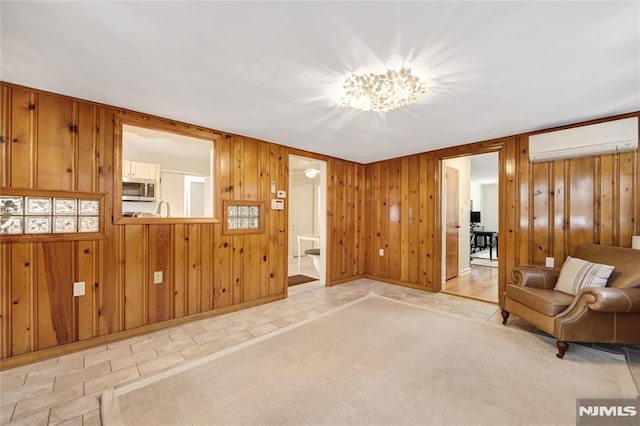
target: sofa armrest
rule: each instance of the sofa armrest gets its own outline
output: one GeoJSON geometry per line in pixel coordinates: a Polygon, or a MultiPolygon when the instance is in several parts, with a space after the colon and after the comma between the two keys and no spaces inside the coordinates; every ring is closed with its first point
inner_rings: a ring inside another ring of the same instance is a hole
{"type": "Polygon", "coordinates": [[[532,287],[544,289],[553,289],[556,283],[560,273],[560,270],[556,269],[545,268],[530,266],[519,266],[512,269],[511,274],[514,284],[524,287],[532,287]]]}
{"type": "Polygon", "coordinates": [[[588,287],[580,290],[576,296],[576,299],[569,309],[577,305],[585,305],[590,309],[594,311],[605,312],[640,312],[640,288],[628,288],[592,287],[588,287]]]}

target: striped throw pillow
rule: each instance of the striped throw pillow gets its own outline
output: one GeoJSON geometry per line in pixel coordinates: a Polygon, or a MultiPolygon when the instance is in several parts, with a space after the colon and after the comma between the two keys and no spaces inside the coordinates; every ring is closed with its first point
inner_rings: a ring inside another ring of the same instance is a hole
{"type": "Polygon", "coordinates": [[[614,270],[614,266],[593,263],[580,259],[568,256],[563,265],[557,282],[554,289],[572,295],[576,295],[580,289],[587,287],[602,287],[606,286],[608,278],[614,270]]]}

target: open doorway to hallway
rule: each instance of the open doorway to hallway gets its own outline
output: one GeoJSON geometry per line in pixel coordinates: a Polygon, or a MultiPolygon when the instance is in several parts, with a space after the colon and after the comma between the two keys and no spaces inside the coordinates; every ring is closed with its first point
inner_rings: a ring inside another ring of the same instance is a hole
{"type": "Polygon", "coordinates": [[[308,283],[325,284],[326,259],[326,162],[296,155],[289,155],[289,172],[288,199],[289,206],[288,227],[288,275],[289,287],[308,283]]]}
{"type": "Polygon", "coordinates": [[[442,213],[443,235],[443,277],[442,292],[494,303],[498,303],[498,269],[500,254],[498,250],[499,199],[498,152],[459,157],[443,160],[443,209],[442,213]]]}

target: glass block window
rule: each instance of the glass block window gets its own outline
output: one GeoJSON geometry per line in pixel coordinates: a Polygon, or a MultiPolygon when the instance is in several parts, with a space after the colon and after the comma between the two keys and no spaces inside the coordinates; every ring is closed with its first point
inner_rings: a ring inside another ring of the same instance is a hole
{"type": "Polygon", "coordinates": [[[68,197],[53,197],[30,195],[1,195],[0,200],[0,235],[9,235],[13,236],[20,235],[56,234],[93,233],[100,232],[100,200],[68,197]]]}

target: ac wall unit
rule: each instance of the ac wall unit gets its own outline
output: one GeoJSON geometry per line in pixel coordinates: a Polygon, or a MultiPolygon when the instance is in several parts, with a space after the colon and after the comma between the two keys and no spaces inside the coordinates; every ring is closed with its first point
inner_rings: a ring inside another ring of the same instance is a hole
{"type": "Polygon", "coordinates": [[[529,158],[531,162],[539,162],[596,155],[637,150],[638,146],[638,116],[628,118],[544,133],[529,136],[529,158]]]}

